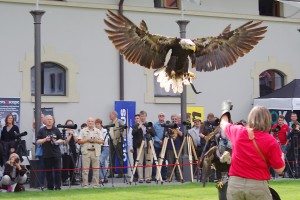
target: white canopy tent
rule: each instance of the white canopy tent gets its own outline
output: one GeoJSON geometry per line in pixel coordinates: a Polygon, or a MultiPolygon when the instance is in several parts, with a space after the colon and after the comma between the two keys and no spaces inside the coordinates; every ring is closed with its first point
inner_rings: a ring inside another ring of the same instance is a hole
{"type": "Polygon", "coordinates": [[[291,82],[283,87],[265,96],[254,99],[254,106],[256,105],[260,105],[264,106],[269,109],[284,110],[300,110],[300,79],[296,79],[291,82]]]}

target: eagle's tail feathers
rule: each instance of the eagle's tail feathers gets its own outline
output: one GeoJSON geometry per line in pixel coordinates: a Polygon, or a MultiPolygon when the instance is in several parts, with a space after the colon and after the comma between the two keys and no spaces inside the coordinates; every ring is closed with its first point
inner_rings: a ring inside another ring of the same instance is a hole
{"type": "Polygon", "coordinates": [[[157,82],[160,83],[160,87],[165,89],[166,92],[169,92],[171,87],[174,93],[182,93],[183,91],[183,84],[186,85],[190,85],[190,84],[195,77],[195,76],[192,72],[188,72],[187,74],[177,77],[176,76],[170,77],[166,71],[166,67],[162,67],[154,72],[154,75],[157,76],[157,82]]]}

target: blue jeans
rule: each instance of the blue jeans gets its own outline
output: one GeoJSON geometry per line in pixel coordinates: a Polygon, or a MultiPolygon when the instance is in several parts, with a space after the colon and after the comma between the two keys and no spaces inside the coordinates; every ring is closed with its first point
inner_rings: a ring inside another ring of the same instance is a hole
{"type": "Polygon", "coordinates": [[[38,158],[39,162],[39,170],[43,170],[38,173],[39,175],[39,180],[41,185],[39,186],[44,187],[45,173],[45,166],[44,161],[42,157],[43,156],[35,156],[38,158]]]}
{"type": "MultiPolygon", "coordinates": [[[[110,150],[109,146],[103,146],[102,149],[100,159],[100,166],[101,168],[105,167],[105,162],[109,155],[110,151],[110,150]]],[[[107,169],[100,169],[99,171],[99,175],[100,179],[102,179],[106,178],[107,172],[106,174],[107,169]]]]}

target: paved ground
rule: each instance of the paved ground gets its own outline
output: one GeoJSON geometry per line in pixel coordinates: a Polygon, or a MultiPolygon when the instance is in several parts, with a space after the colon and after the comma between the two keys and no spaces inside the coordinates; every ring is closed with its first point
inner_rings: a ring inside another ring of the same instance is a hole
{"type": "MultiPolygon", "coordinates": [[[[160,184],[167,185],[183,184],[185,183],[178,182],[175,180],[174,180],[171,182],[162,182],[164,183],[152,181],[151,183],[145,183],[132,182],[131,184],[129,183],[130,179],[130,177],[125,178],[127,179],[121,178],[115,178],[111,179],[111,178],[108,179],[109,181],[103,185],[100,185],[100,187],[124,187],[148,185],[162,185],[160,184]]],[[[71,189],[80,189],[81,187],[81,185],[72,185],[70,186],[62,186],[62,190],[71,189]]],[[[27,191],[38,191],[41,189],[39,188],[30,188],[30,184],[28,183],[27,183],[24,185],[27,191]]],[[[275,181],[288,180],[299,180],[300,182],[300,179],[284,178],[283,179],[280,175],[275,181]]],[[[197,182],[196,178],[193,182],[197,182]]],[[[191,183],[189,182],[184,182],[187,183],[191,183]]],[[[91,184],[90,187],[91,188],[92,188],[91,184]]]]}
{"type": "MultiPolygon", "coordinates": [[[[108,183],[103,184],[105,185],[100,185],[100,187],[123,187],[147,185],[159,185],[163,184],[164,185],[168,185],[173,184],[171,185],[179,184],[183,184],[180,182],[176,182],[178,181],[174,180],[171,182],[162,182],[164,183],[159,182],[151,181],[151,183],[145,183],[147,182],[141,183],[135,182],[129,183],[130,179],[130,177],[126,177],[126,179],[124,178],[110,178],[108,179],[108,183]]],[[[81,187],[81,185],[72,185],[70,186],[62,186],[62,190],[69,189],[80,189],[81,187]]],[[[41,189],[39,188],[30,188],[30,184],[29,183],[25,183],[27,184],[24,184],[26,191],[38,191],[41,189]]],[[[92,188],[91,184],[89,187],[92,188]]],[[[185,183],[189,183],[191,182],[187,182],[185,183]]],[[[197,181],[196,179],[195,181],[197,181]]]]}

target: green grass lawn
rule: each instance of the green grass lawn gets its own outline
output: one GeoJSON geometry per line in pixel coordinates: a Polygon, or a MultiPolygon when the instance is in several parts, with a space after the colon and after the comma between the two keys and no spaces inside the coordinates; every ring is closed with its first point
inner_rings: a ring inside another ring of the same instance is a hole
{"type": "MultiPolygon", "coordinates": [[[[143,199],[156,199],[163,200],[167,199],[178,200],[190,199],[213,200],[218,200],[217,190],[214,183],[208,183],[206,188],[201,188],[199,183],[189,183],[174,185],[170,185],[166,183],[164,185],[144,186],[134,186],[134,185],[126,187],[102,187],[98,189],[74,189],[58,191],[28,191],[21,193],[0,193],[0,199],[20,199],[55,200],[76,199],[90,200],[94,199],[101,200],[127,200],[132,199],[136,200],[143,199]]],[[[269,185],[278,192],[283,200],[291,200],[300,199],[300,180],[282,180],[278,181],[271,181],[269,185]]]]}

